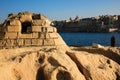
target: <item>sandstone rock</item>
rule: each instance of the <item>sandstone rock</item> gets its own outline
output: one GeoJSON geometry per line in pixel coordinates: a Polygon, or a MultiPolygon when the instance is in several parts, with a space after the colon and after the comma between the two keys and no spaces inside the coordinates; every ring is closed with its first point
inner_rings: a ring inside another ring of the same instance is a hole
{"type": "Polygon", "coordinates": [[[27,49],[22,48],[20,49],[11,49],[7,50],[7,54],[5,50],[1,50],[0,53],[0,79],[3,80],[85,80],[84,76],[81,73],[78,69],[76,65],[71,59],[71,58],[64,53],[59,50],[58,50],[55,48],[25,48],[27,49]],[[12,52],[14,53],[11,53],[12,52]],[[3,55],[4,54],[6,55],[3,55]]]}
{"type": "MultiPolygon", "coordinates": [[[[84,52],[72,51],[74,52],[67,52],[67,53],[76,64],[81,72],[82,73],[83,73],[86,79],[87,80],[117,80],[118,76],[115,74],[118,73],[118,70],[120,70],[120,65],[115,62],[112,60],[108,58],[107,58],[104,56],[96,54],[84,52]]],[[[119,77],[120,79],[120,74],[119,77]]]]}
{"type": "MultiPolygon", "coordinates": [[[[49,46],[45,46],[41,47],[29,47],[10,49],[4,49],[0,50],[0,79],[3,80],[119,80],[120,78],[120,65],[112,59],[100,54],[101,53],[94,54],[96,53],[90,53],[83,51],[72,50],[68,50],[67,53],[65,48],[49,46]]],[[[115,54],[111,55],[114,56],[114,55],[115,54]]],[[[115,49],[114,51],[116,51],[115,49]]],[[[112,49],[113,51],[113,48],[112,49]]]]}

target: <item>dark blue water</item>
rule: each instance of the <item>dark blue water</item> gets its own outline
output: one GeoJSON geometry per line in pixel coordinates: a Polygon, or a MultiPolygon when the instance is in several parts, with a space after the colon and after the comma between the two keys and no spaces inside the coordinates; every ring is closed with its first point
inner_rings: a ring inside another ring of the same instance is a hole
{"type": "Polygon", "coordinates": [[[82,46],[90,46],[93,44],[91,43],[96,43],[106,46],[110,46],[110,40],[112,36],[115,36],[116,40],[116,44],[119,48],[120,46],[120,33],[60,33],[61,36],[67,44],[67,45],[82,46]]]}

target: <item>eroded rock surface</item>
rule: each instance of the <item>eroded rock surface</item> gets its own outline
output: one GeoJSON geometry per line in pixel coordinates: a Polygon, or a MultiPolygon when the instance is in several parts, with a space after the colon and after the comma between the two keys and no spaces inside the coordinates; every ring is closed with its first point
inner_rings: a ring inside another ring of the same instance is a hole
{"type": "Polygon", "coordinates": [[[76,65],[71,59],[64,51],[58,50],[55,48],[30,48],[22,49],[23,48],[14,50],[11,49],[7,50],[7,53],[6,52],[6,50],[1,50],[0,53],[1,57],[0,58],[0,79],[3,80],[85,80],[85,78],[83,74],[81,73],[76,65]],[[10,52],[14,52],[19,51],[19,52],[13,54],[13,53],[10,52]],[[25,50],[28,49],[27,51],[25,50]]]}
{"type": "Polygon", "coordinates": [[[118,63],[111,59],[105,56],[98,53],[99,54],[90,53],[85,51],[67,50],[67,51],[60,48],[52,47],[54,48],[48,47],[27,47],[25,48],[7,49],[0,50],[0,79],[3,80],[120,80],[120,66],[118,63]]]}

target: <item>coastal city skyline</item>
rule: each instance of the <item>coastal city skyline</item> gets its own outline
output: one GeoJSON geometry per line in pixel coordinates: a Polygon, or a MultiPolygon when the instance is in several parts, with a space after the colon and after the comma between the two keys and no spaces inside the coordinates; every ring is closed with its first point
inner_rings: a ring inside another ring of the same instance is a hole
{"type": "Polygon", "coordinates": [[[98,0],[100,1],[94,0],[75,0],[77,1],[73,0],[54,0],[50,1],[46,0],[45,1],[33,0],[35,1],[31,0],[32,1],[26,0],[20,0],[19,2],[15,0],[2,0],[0,4],[1,5],[0,10],[0,23],[1,23],[6,19],[8,14],[11,13],[15,13],[22,12],[26,11],[39,13],[43,14],[49,18],[49,19],[58,20],[63,20],[71,18],[69,17],[74,18],[77,16],[78,16],[82,18],[89,17],[93,17],[101,15],[119,15],[120,13],[120,1],[118,0],[98,0]]]}

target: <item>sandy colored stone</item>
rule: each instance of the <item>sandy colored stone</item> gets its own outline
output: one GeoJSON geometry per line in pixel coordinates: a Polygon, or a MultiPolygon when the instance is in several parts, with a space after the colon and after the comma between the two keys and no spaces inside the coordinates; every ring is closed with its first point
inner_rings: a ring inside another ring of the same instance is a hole
{"type": "Polygon", "coordinates": [[[25,14],[20,16],[20,21],[23,22],[32,22],[32,16],[29,14],[25,14]]]}
{"type": "Polygon", "coordinates": [[[45,25],[45,22],[42,20],[33,20],[32,23],[33,26],[41,26],[45,25]]]}
{"type": "Polygon", "coordinates": [[[52,38],[58,38],[58,33],[49,33],[51,39],[52,38]]]}
{"type": "Polygon", "coordinates": [[[53,28],[53,31],[56,32],[57,32],[57,30],[54,26],[53,28]]]}
{"type": "MultiPolygon", "coordinates": [[[[5,39],[9,39],[15,42],[14,45],[9,44],[10,48],[21,47],[30,46],[28,47],[33,46],[38,46],[36,47],[41,46],[41,47],[44,46],[52,46],[59,47],[67,49],[68,48],[66,44],[65,44],[63,40],[59,35],[58,33],[57,35],[57,31],[55,27],[51,26],[51,20],[47,19],[44,15],[40,14],[37,14],[29,12],[21,12],[17,14],[9,14],[7,19],[5,21],[0,28],[3,34],[0,35],[0,39],[4,41],[1,42],[8,44],[9,43],[5,43],[7,42],[3,40],[5,39]],[[65,47],[66,45],[66,48],[65,47]]],[[[0,50],[1,49],[6,48],[7,45],[3,45],[2,48],[0,46],[0,50]]],[[[8,49],[8,46],[7,48],[8,49]]]]}
{"type": "Polygon", "coordinates": [[[37,44],[41,46],[43,45],[43,39],[37,39],[38,43],[37,44]]]}
{"type": "Polygon", "coordinates": [[[25,46],[30,46],[31,44],[31,40],[29,39],[25,39],[25,46]]]}
{"type": "Polygon", "coordinates": [[[54,31],[53,27],[47,27],[47,33],[53,33],[54,31]]]}
{"type": "Polygon", "coordinates": [[[32,45],[38,45],[38,39],[32,39],[32,45]]]}
{"type": "Polygon", "coordinates": [[[24,44],[24,40],[23,39],[19,39],[18,42],[18,43],[19,46],[23,46],[24,44]]]}
{"type": "Polygon", "coordinates": [[[32,38],[39,38],[39,33],[34,33],[36,32],[32,33],[32,38]]]}
{"type": "Polygon", "coordinates": [[[5,38],[8,38],[13,39],[17,38],[17,33],[15,32],[6,32],[5,34],[5,38]]]}
{"type": "Polygon", "coordinates": [[[21,22],[17,19],[12,19],[14,20],[10,20],[10,26],[21,26],[21,22]]]}
{"type": "MultiPolygon", "coordinates": [[[[72,48],[72,50],[63,50],[60,48],[49,46],[47,47],[27,47],[23,48],[7,49],[0,50],[0,79],[3,80],[44,80],[119,80],[120,78],[120,65],[116,62],[111,59],[104,56],[100,54],[90,53],[83,51],[73,50],[76,48],[72,48]]],[[[113,47],[112,50],[114,50],[113,47]]],[[[117,49],[118,51],[120,50],[118,49],[117,49]]]]}
{"type": "Polygon", "coordinates": [[[44,42],[44,44],[42,45],[47,46],[55,46],[54,40],[52,39],[45,39],[44,42]]]}
{"type": "Polygon", "coordinates": [[[76,65],[71,59],[71,58],[62,52],[58,50],[58,51],[54,48],[36,48],[32,47],[34,48],[26,48],[16,49],[12,50],[12,49],[7,50],[7,54],[5,50],[0,51],[0,69],[0,79],[3,80],[42,80],[40,79],[45,80],[85,80],[85,78],[79,71],[76,65]],[[13,51],[14,51],[13,54],[9,53],[13,51]],[[1,55],[5,53],[6,53],[5,55],[1,56],[1,55]],[[8,58],[5,58],[6,57],[8,58]]]}
{"type": "Polygon", "coordinates": [[[28,34],[20,34],[20,38],[32,38],[32,33],[28,34]]]}
{"type": "Polygon", "coordinates": [[[32,26],[32,32],[41,32],[41,26],[32,26]]]}
{"type": "MultiPolygon", "coordinates": [[[[102,53],[103,52],[105,53],[106,51],[105,47],[104,49],[105,50],[101,52],[100,54],[99,50],[97,54],[97,52],[98,51],[89,53],[85,51],[77,51],[81,49],[78,48],[78,49],[73,48],[74,51],[69,52],[69,50],[67,53],[76,64],[81,72],[82,72],[87,80],[90,80],[88,79],[93,80],[119,80],[120,78],[120,67],[119,63],[115,61],[111,58],[107,57],[109,56],[101,55],[102,53]]],[[[109,55],[109,52],[108,52],[105,54],[109,55]]],[[[116,56],[116,54],[111,55],[114,56],[116,56]]],[[[118,50],[119,52],[119,49],[118,50]]]]}
{"type": "Polygon", "coordinates": [[[21,26],[7,26],[7,32],[21,32],[21,26]]]}

